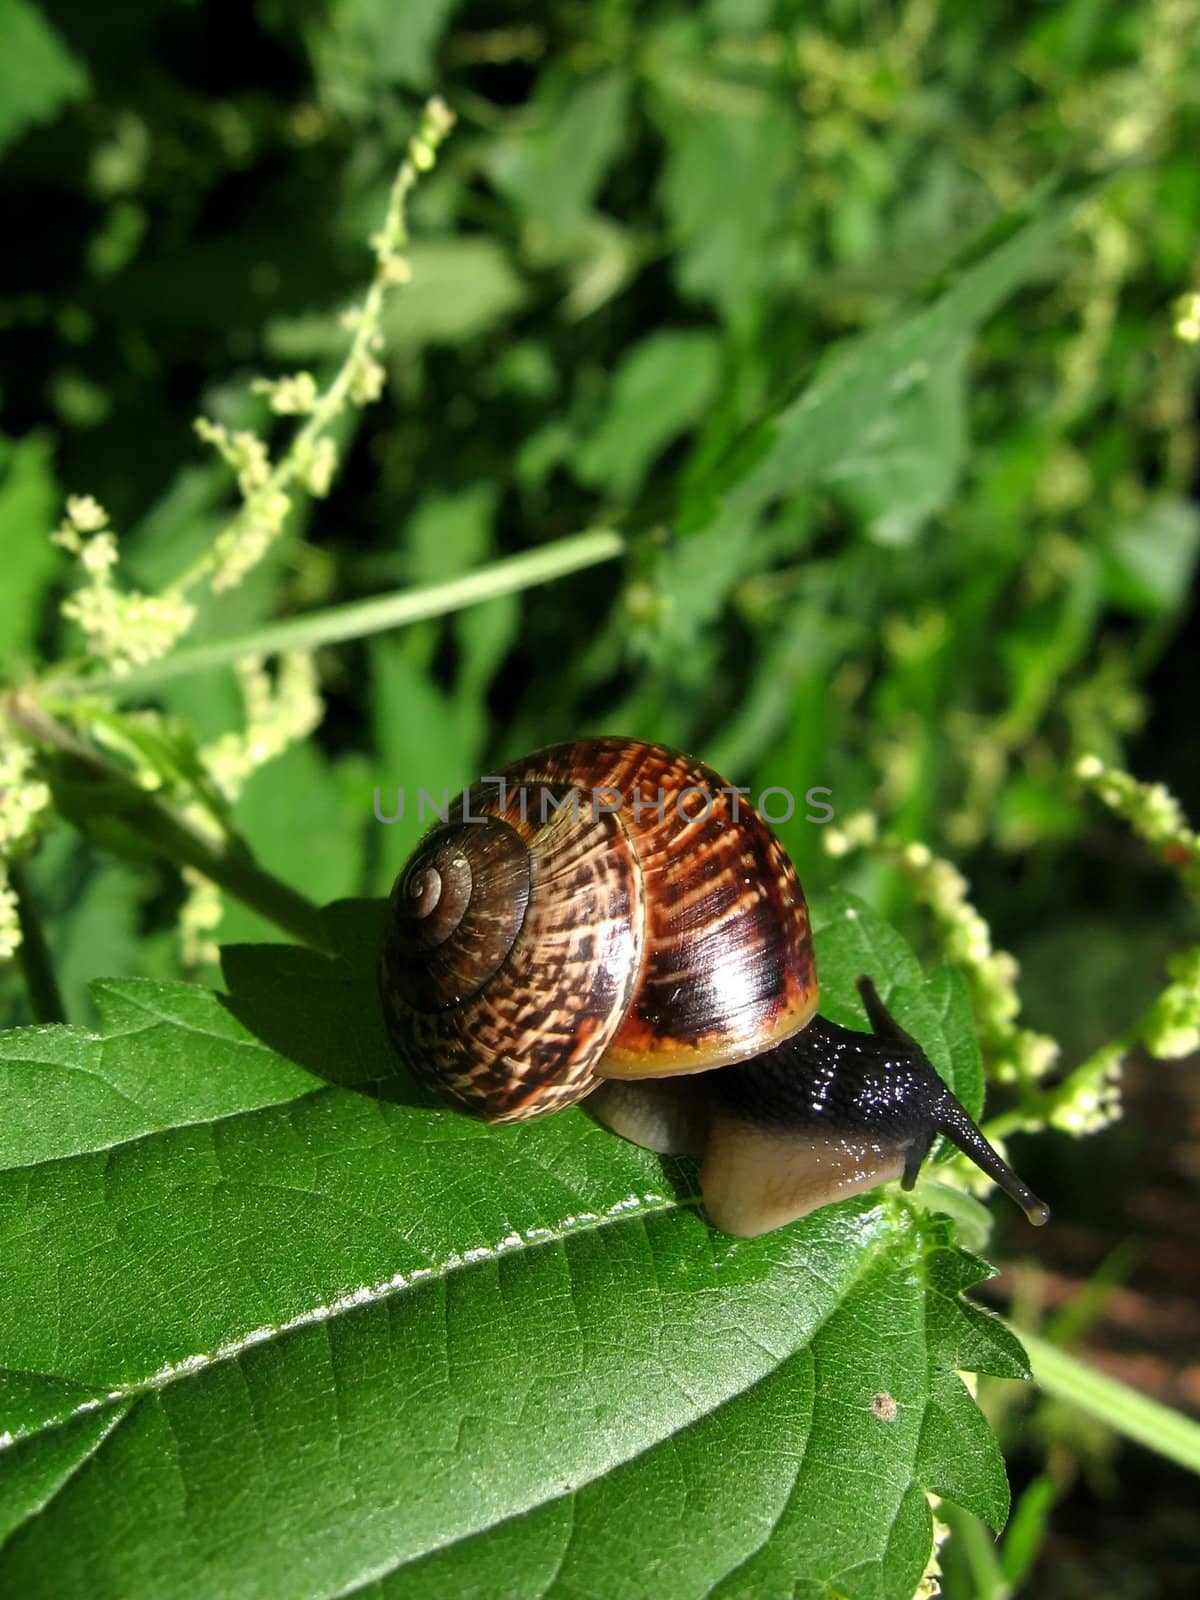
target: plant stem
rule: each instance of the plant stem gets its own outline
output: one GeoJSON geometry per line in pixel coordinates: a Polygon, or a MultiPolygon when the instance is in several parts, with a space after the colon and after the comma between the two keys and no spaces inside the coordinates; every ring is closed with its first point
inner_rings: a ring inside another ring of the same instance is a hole
{"type": "Polygon", "coordinates": [[[943,1502],[938,1509],[938,1517],[950,1527],[956,1545],[970,1573],[971,1585],[971,1600],[1007,1600],[1012,1590],[1005,1580],[998,1554],[998,1546],[992,1533],[978,1517],[949,1502],[943,1502]]]}
{"type": "Polygon", "coordinates": [[[42,746],[75,759],[104,783],[117,802],[109,807],[143,840],[148,840],[178,866],[190,866],[299,941],[319,949],[328,949],[328,940],[317,905],[256,864],[242,844],[215,836],[199,828],[173,805],[141,788],[123,770],[26,696],[14,695],[4,700],[2,709],[8,720],[42,746]]]}
{"type": "Polygon", "coordinates": [[[1124,1383],[1100,1372],[1070,1353],[1034,1334],[1019,1329],[1018,1336],[1030,1357],[1034,1380],[1047,1393],[1064,1400],[1127,1437],[1195,1473],[1200,1473],[1200,1424],[1124,1383]]]}
{"type": "Polygon", "coordinates": [[[241,633],[180,648],[162,660],[122,676],[104,675],[53,681],[55,692],[101,692],[120,698],[140,694],[173,678],[243,659],[355,639],[456,611],[508,593],[515,592],[617,558],[625,549],[625,538],[613,529],[597,529],[575,535],[536,550],[500,560],[463,576],[274,622],[241,633]]]}
{"type": "Polygon", "coordinates": [[[37,1023],[66,1022],[66,1013],[54,970],[52,957],[23,863],[9,862],[7,870],[9,881],[17,898],[17,913],[22,935],[19,955],[32,1010],[37,1023]]]}
{"type": "Polygon", "coordinates": [[[127,818],[142,838],[157,846],[167,857],[178,864],[191,866],[237,899],[304,944],[323,950],[330,948],[317,905],[260,866],[242,849],[231,849],[227,843],[209,840],[170,806],[148,797],[127,818]]]}

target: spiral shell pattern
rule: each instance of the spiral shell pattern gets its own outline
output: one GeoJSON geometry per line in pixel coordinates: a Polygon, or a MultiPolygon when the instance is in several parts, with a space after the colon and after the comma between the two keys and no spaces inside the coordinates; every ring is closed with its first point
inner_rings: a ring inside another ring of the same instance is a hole
{"type": "Polygon", "coordinates": [[[385,1014],[394,1045],[415,1073],[469,1112],[493,1121],[520,1120],[581,1100],[604,1076],[647,1077],[705,1070],[757,1054],[802,1028],[817,1009],[817,988],[807,910],[794,869],[766,823],[708,767],[666,747],[621,739],[596,739],[549,747],[480,782],[421,842],[393,888],[379,974],[385,1014]]]}

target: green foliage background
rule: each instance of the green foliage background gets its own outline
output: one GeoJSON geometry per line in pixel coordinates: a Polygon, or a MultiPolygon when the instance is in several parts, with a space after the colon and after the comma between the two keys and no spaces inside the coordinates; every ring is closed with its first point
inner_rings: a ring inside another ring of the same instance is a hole
{"type": "MultiPolygon", "coordinates": [[[[595,525],[629,535],[626,560],[321,656],[328,715],[318,737],[260,770],[237,805],[237,822],[263,864],[319,901],[385,892],[417,829],[372,820],[372,788],[457,786],[525,749],[584,731],[625,732],[690,748],[743,784],[829,787],[839,820],[866,805],[964,867],[998,937],[1021,957],[1030,1017],[1078,1057],[1148,1004],[1182,916],[1165,877],[1096,827],[1067,777],[1075,754],[1093,750],[1195,798],[1196,347],[1175,335],[1176,299],[1200,286],[1200,9],[1189,0],[999,8],[954,3],[800,5],[758,0],[588,6],[268,0],[246,7],[139,1],[112,7],[0,0],[0,139],[9,243],[0,266],[4,354],[0,452],[0,647],[13,669],[66,652],[57,611],[68,563],[47,541],[67,492],[95,494],[110,510],[134,581],[156,588],[204,549],[230,508],[229,474],[193,438],[195,412],[267,432],[273,422],[250,377],[300,366],[332,371],[346,344],[338,313],[365,277],[365,247],[423,95],[438,90],[459,114],[457,132],[411,204],[413,282],[388,302],[385,399],[344,422],[345,471],[242,588],[204,604],[197,637],[457,573],[595,525]]],[[[72,1020],[95,1022],[90,978],[178,976],[178,881],[154,859],[112,860],[63,827],[30,864],[72,1020]]],[[[879,865],[830,862],[800,816],[781,830],[810,890],[846,886],[926,940],[901,883],[879,865]]],[[[233,675],[221,668],[164,685],[160,701],[211,740],[239,720],[233,675]]],[[[1088,1152],[1058,1142],[1028,1176],[1062,1207],[1089,1190],[1088,1152]]],[[[230,901],[218,934],[224,943],[278,937],[259,917],[230,901]]],[[[6,1022],[28,1021],[23,994],[8,985],[6,1022]]],[[[1113,1148],[1135,1170],[1138,1135],[1113,1148]]]]}

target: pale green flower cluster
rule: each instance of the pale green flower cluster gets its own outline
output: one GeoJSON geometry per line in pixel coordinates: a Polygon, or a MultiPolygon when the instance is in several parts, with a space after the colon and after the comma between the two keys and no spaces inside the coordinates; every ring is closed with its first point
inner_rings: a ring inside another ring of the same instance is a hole
{"type": "Polygon", "coordinates": [[[1159,1059],[1178,1059],[1200,1050],[1200,948],[1195,946],[1169,957],[1166,966],[1171,981],[1157,998],[1143,1027],[1143,1041],[1149,1053],[1159,1059]]]}
{"type": "Polygon", "coordinates": [[[283,455],[273,464],[266,442],[253,432],[231,430],[203,416],[195,424],[200,437],[213,446],[233,470],[243,502],[241,508],[179,587],[186,588],[206,573],[216,591],[233,588],[257,565],[284,527],[293,501],[288,491],[294,483],[318,499],[328,493],[338,464],[337,447],[328,430],[347,405],[362,407],[379,400],[387,375],[377,356],[383,347],[382,314],[387,291],[411,280],[411,268],[401,252],[408,239],[405,211],[407,195],[421,173],[429,171],[455,119],[443,101],[436,97],[427,104],[393,185],[383,225],[371,240],[376,269],[364,299],[348,308],[340,319],[352,336],[345,359],[329,387],[322,392],[309,371],[255,381],[254,390],[265,395],[274,414],[306,418],[283,455]]]}
{"type": "MultiPolygon", "coordinates": [[[[204,765],[227,800],[236,800],[254,771],[284,751],[287,746],[308,736],[319,724],[323,713],[314,660],[309,652],[294,652],[281,656],[274,681],[260,658],[248,658],[236,664],[244,706],[244,728],[238,733],[228,733],[198,752],[204,765]]],[[[182,874],[188,892],[178,918],[181,953],[184,966],[194,968],[218,960],[218,947],[214,936],[224,909],[219,888],[200,873],[185,867],[182,874]]],[[[185,809],[185,815],[199,827],[211,826],[211,819],[197,802],[185,809]]]]}
{"type": "Polygon", "coordinates": [[[21,843],[33,834],[38,820],[50,801],[50,791],[45,783],[31,775],[35,757],[33,747],[9,738],[0,738],[0,857],[10,858],[21,843]]]}
{"type": "Polygon", "coordinates": [[[1052,1097],[1045,1117],[1049,1125],[1079,1137],[1098,1132],[1119,1119],[1121,1112],[1120,1087],[1124,1060],[1128,1047],[1126,1041],[1119,1039],[1103,1047],[1074,1069],[1052,1097]]]}
{"type": "MultiPolygon", "coordinates": [[[[1200,20],[1198,0],[1150,0],[1143,26],[1144,45],[1134,65],[1116,67],[1064,93],[1058,103],[1061,117],[1094,145],[1120,160],[1145,159],[1155,153],[1171,123],[1189,104],[1193,93],[1190,57],[1200,20]]],[[[1079,332],[1065,345],[1061,358],[1062,386],[1054,404],[1061,418],[1074,417],[1094,395],[1098,370],[1116,323],[1123,287],[1143,247],[1137,228],[1110,197],[1101,196],[1078,209],[1072,225],[1091,245],[1091,259],[1067,277],[1060,292],[1064,307],[1078,306],[1079,332]]],[[[1187,341],[1189,322],[1185,315],[1176,322],[1177,336],[1187,341]]]]}
{"type": "Polygon", "coordinates": [[[214,936],[223,915],[223,903],[218,886],[193,868],[184,865],[181,874],[187,892],[178,917],[178,928],[181,962],[186,970],[199,968],[206,964],[215,964],[219,959],[219,947],[214,936]]]}
{"type": "Polygon", "coordinates": [[[1175,322],[1174,328],[1175,336],[1185,343],[1200,343],[1200,293],[1192,292],[1179,296],[1174,305],[1175,322]]]}
{"type": "Polygon", "coordinates": [[[201,416],[194,425],[199,436],[214,447],[235,473],[243,503],[230,524],[221,531],[203,562],[215,592],[235,587],[256,566],[285,525],[292,500],[282,487],[279,469],[272,470],[266,443],[250,430],[232,431],[201,416]]]}
{"type": "Polygon", "coordinates": [[[273,380],[260,377],[251,383],[252,391],[266,395],[272,411],[281,415],[307,415],[315,410],[319,397],[319,389],[315,378],[308,370],[273,380]]]}
{"type": "Polygon", "coordinates": [[[994,949],[989,925],[967,898],[969,883],[949,861],[935,857],[924,843],[904,843],[891,833],[880,834],[878,818],[868,810],[848,817],[840,827],[823,830],[826,851],[838,857],[856,849],[870,849],[906,876],[919,900],[932,911],[946,959],[960,967],[968,981],[981,1041],[991,1071],[997,1079],[1029,1084],[1044,1078],[1058,1060],[1059,1048],[1054,1039],[1019,1026],[1018,963],[1008,951],[994,949]]]}
{"type": "Polygon", "coordinates": [[[0,959],[9,960],[21,946],[22,932],[20,925],[17,896],[11,885],[6,867],[0,862],[0,959]]]}
{"type": "Polygon", "coordinates": [[[251,774],[294,742],[305,737],[319,725],[323,711],[312,654],[306,652],[291,652],[280,657],[277,676],[274,682],[260,658],[248,658],[236,664],[245,710],[245,727],[239,732],[228,732],[200,751],[201,758],[222,793],[230,800],[238,797],[251,774]]]}
{"type": "Polygon", "coordinates": [[[118,560],[117,541],[106,512],[92,496],[68,498],[64,520],[51,539],[77,558],[85,582],[62,604],[62,615],[80,626],[90,655],[103,661],[115,677],[168,654],[194,621],[195,608],[175,594],[152,595],[119,587],[114,575],[118,560]]]}
{"type": "MultiPolygon", "coordinates": [[[[117,581],[118,543],[106,511],[90,496],[71,497],[53,540],[76,558],[83,580],[61,609],[83,632],[87,653],[118,679],[169,654],[197,615],[187,592],[205,578],[216,592],[233,587],[257,564],[284,528],[298,491],[318,498],[328,494],[339,463],[331,426],[348,405],[365,406],[378,398],[384,385],[382,312],[387,291],[412,279],[402,251],[407,242],[406,200],[418,177],[431,169],[455,117],[438,97],[428,102],[392,186],[382,227],[370,240],[376,266],[366,293],[341,319],[352,337],[344,361],[324,391],[311,372],[302,371],[254,383],[276,416],[304,419],[277,461],[262,436],[202,417],[196,424],[199,436],[216,450],[235,475],[241,506],[198,560],[159,595],[125,588],[117,581]]],[[[24,727],[49,749],[69,749],[103,767],[109,753],[119,756],[119,775],[161,795],[218,853],[223,846],[224,818],[209,789],[206,796],[156,712],[117,712],[103,696],[104,680],[99,674],[90,684],[100,695],[51,708],[31,685],[24,727]]],[[[227,799],[238,796],[251,772],[317,727],[322,713],[313,657],[303,652],[282,656],[274,678],[257,658],[239,664],[246,716],[243,731],[226,735],[200,754],[215,784],[227,799]]],[[[4,865],[12,847],[28,837],[50,797],[47,787],[29,777],[30,749],[0,744],[0,958],[20,946],[19,902],[4,865]]],[[[210,936],[221,916],[218,888],[188,867],[184,874],[190,890],[180,923],[186,958],[195,961],[213,954],[210,936]]]]}
{"type": "Polygon", "coordinates": [[[104,510],[90,497],[72,498],[55,540],[78,558],[87,581],[62,609],[82,628],[90,654],[103,660],[116,675],[165,656],[191,624],[196,610],[183,597],[203,577],[219,592],[238,586],[282,533],[293,505],[293,486],[319,499],[328,493],[338,466],[338,451],[330,427],[348,405],[365,406],[380,398],[387,375],[377,355],[383,348],[382,315],[387,291],[410,280],[412,271],[402,252],[408,238],[405,211],[408,194],[420,175],[430,170],[455,118],[443,101],[436,97],[427,104],[393,183],[383,224],[371,240],[376,266],[365,297],[342,315],[352,341],[340,368],[324,391],[310,371],[256,380],[254,390],[266,396],[273,414],[305,419],[278,460],[273,460],[267,442],[252,430],[230,428],[204,416],[195,422],[199,437],[214,448],[234,473],[242,504],[202,556],[161,595],[121,590],[113,579],[118,549],[104,510]]]}
{"type": "Polygon", "coordinates": [[[1122,770],[1107,766],[1096,755],[1085,755],[1075,763],[1075,776],[1111,810],[1130,824],[1134,831],[1150,845],[1164,862],[1180,871],[1184,884],[1194,898],[1200,899],[1200,836],[1190,828],[1178,802],[1163,784],[1143,784],[1122,770]]]}
{"type": "Polygon", "coordinates": [[[18,912],[18,900],[9,878],[8,864],[31,843],[51,798],[47,784],[31,775],[35,756],[32,748],[15,740],[0,738],[0,959],[9,959],[20,946],[22,937],[18,912]]]}
{"type": "MultiPolygon", "coordinates": [[[[1167,959],[1168,983],[1139,1023],[1077,1067],[1052,1094],[1048,1114],[1050,1124],[1076,1134],[1090,1133],[1109,1124],[1119,1113],[1119,1083],[1123,1059],[1129,1048],[1139,1042],[1157,1059],[1177,1059],[1200,1049],[1200,947],[1192,947],[1167,959]]],[[[1123,818],[1167,863],[1176,867],[1193,894],[1200,893],[1200,840],[1190,828],[1175,798],[1162,784],[1142,784],[1126,772],[1108,766],[1090,754],[1077,761],[1074,774],[1115,813],[1123,818]]]]}
{"type": "Polygon", "coordinates": [[[864,810],[852,814],[839,825],[831,825],[822,830],[822,843],[826,854],[839,859],[856,851],[875,847],[879,841],[879,824],[877,816],[871,811],[864,810]]]}
{"type": "MultiPolygon", "coordinates": [[[[1017,964],[1008,952],[993,949],[988,925],[968,901],[966,881],[950,863],[936,859],[924,844],[906,844],[881,831],[875,814],[864,811],[823,832],[826,849],[837,857],[856,849],[870,849],[904,873],[937,920],[945,955],[962,967],[971,986],[981,1042],[993,1073],[1033,1091],[1022,1105],[998,1119],[1003,1130],[1047,1124],[1080,1137],[1098,1131],[1119,1118],[1122,1065],[1129,1048],[1140,1042],[1157,1059],[1176,1059],[1200,1050],[1200,945],[1175,954],[1167,963],[1168,983],[1143,1018],[1074,1068],[1060,1083],[1049,1089],[1036,1087],[1058,1060],[1059,1048],[1053,1039],[1018,1026],[1017,964]]],[[[1089,754],[1076,763],[1075,776],[1136,831],[1166,863],[1176,868],[1193,894],[1200,899],[1200,837],[1189,826],[1177,801],[1162,784],[1145,784],[1089,754]]],[[[964,1170],[964,1181],[975,1186],[978,1176],[964,1170]]],[[[987,1132],[1002,1151],[995,1124],[987,1132]]]]}

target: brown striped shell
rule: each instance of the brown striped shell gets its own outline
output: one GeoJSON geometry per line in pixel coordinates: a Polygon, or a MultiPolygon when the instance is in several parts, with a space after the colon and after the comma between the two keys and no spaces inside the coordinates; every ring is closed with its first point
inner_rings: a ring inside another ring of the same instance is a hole
{"type": "Polygon", "coordinates": [[[392,889],[379,982],[391,1040],[414,1072],[468,1111],[491,1121],[521,1120],[577,1102],[606,1078],[650,1078],[706,1070],[756,1055],[802,1028],[817,1010],[817,987],[806,903],[792,864],[766,824],[713,770],[685,755],[655,744],[606,737],[551,746],[478,783],[422,840],[392,889]]]}

